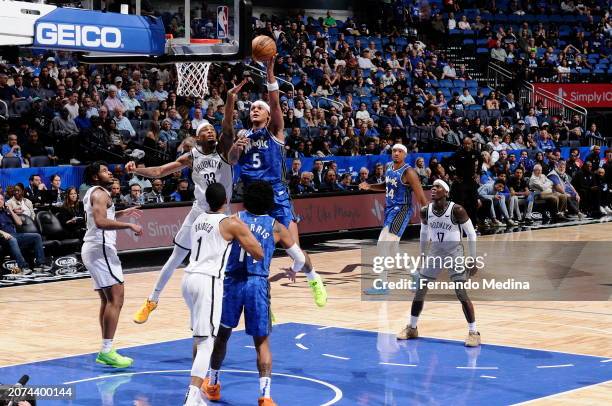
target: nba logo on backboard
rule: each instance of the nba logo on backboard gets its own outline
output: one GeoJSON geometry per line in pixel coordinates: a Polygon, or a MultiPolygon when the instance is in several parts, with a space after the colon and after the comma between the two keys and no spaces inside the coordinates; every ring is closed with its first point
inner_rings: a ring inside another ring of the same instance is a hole
{"type": "Polygon", "coordinates": [[[228,38],[229,34],[228,35],[229,27],[229,10],[228,6],[217,6],[217,39],[224,39],[228,38]]]}

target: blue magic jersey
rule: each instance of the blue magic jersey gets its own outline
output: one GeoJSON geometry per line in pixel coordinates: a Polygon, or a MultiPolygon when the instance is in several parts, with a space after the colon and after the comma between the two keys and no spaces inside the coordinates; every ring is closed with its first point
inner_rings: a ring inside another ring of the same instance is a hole
{"type": "Polygon", "coordinates": [[[410,205],[412,202],[411,190],[410,186],[403,183],[402,178],[405,171],[409,169],[409,165],[405,164],[397,169],[393,169],[393,164],[392,162],[387,165],[385,177],[386,185],[386,207],[405,205],[410,205]]]}
{"type": "Polygon", "coordinates": [[[270,264],[272,259],[275,247],[274,234],[274,218],[267,215],[255,215],[245,211],[239,211],[238,216],[247,226],[262,247],[264,255],[262,261],[256,261],[243,250],[239,242],[235,239],[232,245],[225,272],[226,276],[237,278],[245,278],[252,275],[268,277],[270,264]]]}
{"type": "Polygon", "coordinates": [[[246,147],[245,151],[239,160],[241,171],[241,178],[245,184],[258,180],[265,181],[273,185],[284,181],[285,171],[285,157],[284,144],[277,140],[267,128],[255,130],[247,130],[246,137],[250,139],[250,145],[246,147]]]}

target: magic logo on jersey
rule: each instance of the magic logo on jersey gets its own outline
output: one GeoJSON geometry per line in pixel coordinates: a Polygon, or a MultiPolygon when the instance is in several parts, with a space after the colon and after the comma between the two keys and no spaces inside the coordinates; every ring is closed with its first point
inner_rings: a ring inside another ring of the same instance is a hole
{"type": "Polygon", "coordinates": [[[260,139],[254,140],[251,139],[249,145],[247,145],[245,149],[245,153],[248,153],[252,148],[263,149],[268,149],[269,145],[268,140],[262,138],[258,138],[260,139]]]}

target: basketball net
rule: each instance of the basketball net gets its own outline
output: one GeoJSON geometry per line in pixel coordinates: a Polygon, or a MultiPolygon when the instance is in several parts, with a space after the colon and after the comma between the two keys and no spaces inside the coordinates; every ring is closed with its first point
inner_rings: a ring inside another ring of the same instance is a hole
{"type": "Polygon", "coordinates": [[[211,62],[181,62],[176,64],[178,84],[176,93],[179,95],[190,97],[203,97],[208,94],[208,87],[207,82],[208,74],[211,62]]]}

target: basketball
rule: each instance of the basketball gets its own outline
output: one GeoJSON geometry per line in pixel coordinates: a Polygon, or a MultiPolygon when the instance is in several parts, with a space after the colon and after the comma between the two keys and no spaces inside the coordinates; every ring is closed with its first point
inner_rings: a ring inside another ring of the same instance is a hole
{"type": "Polygon", "coordinates": [[[274,56],[277,52],[275,41],[271,38],[265,35],[261,35],[254,38],[252,42],[252,55],[254,60],[260,61],[264,61],[269,59],[274,56]]]}

